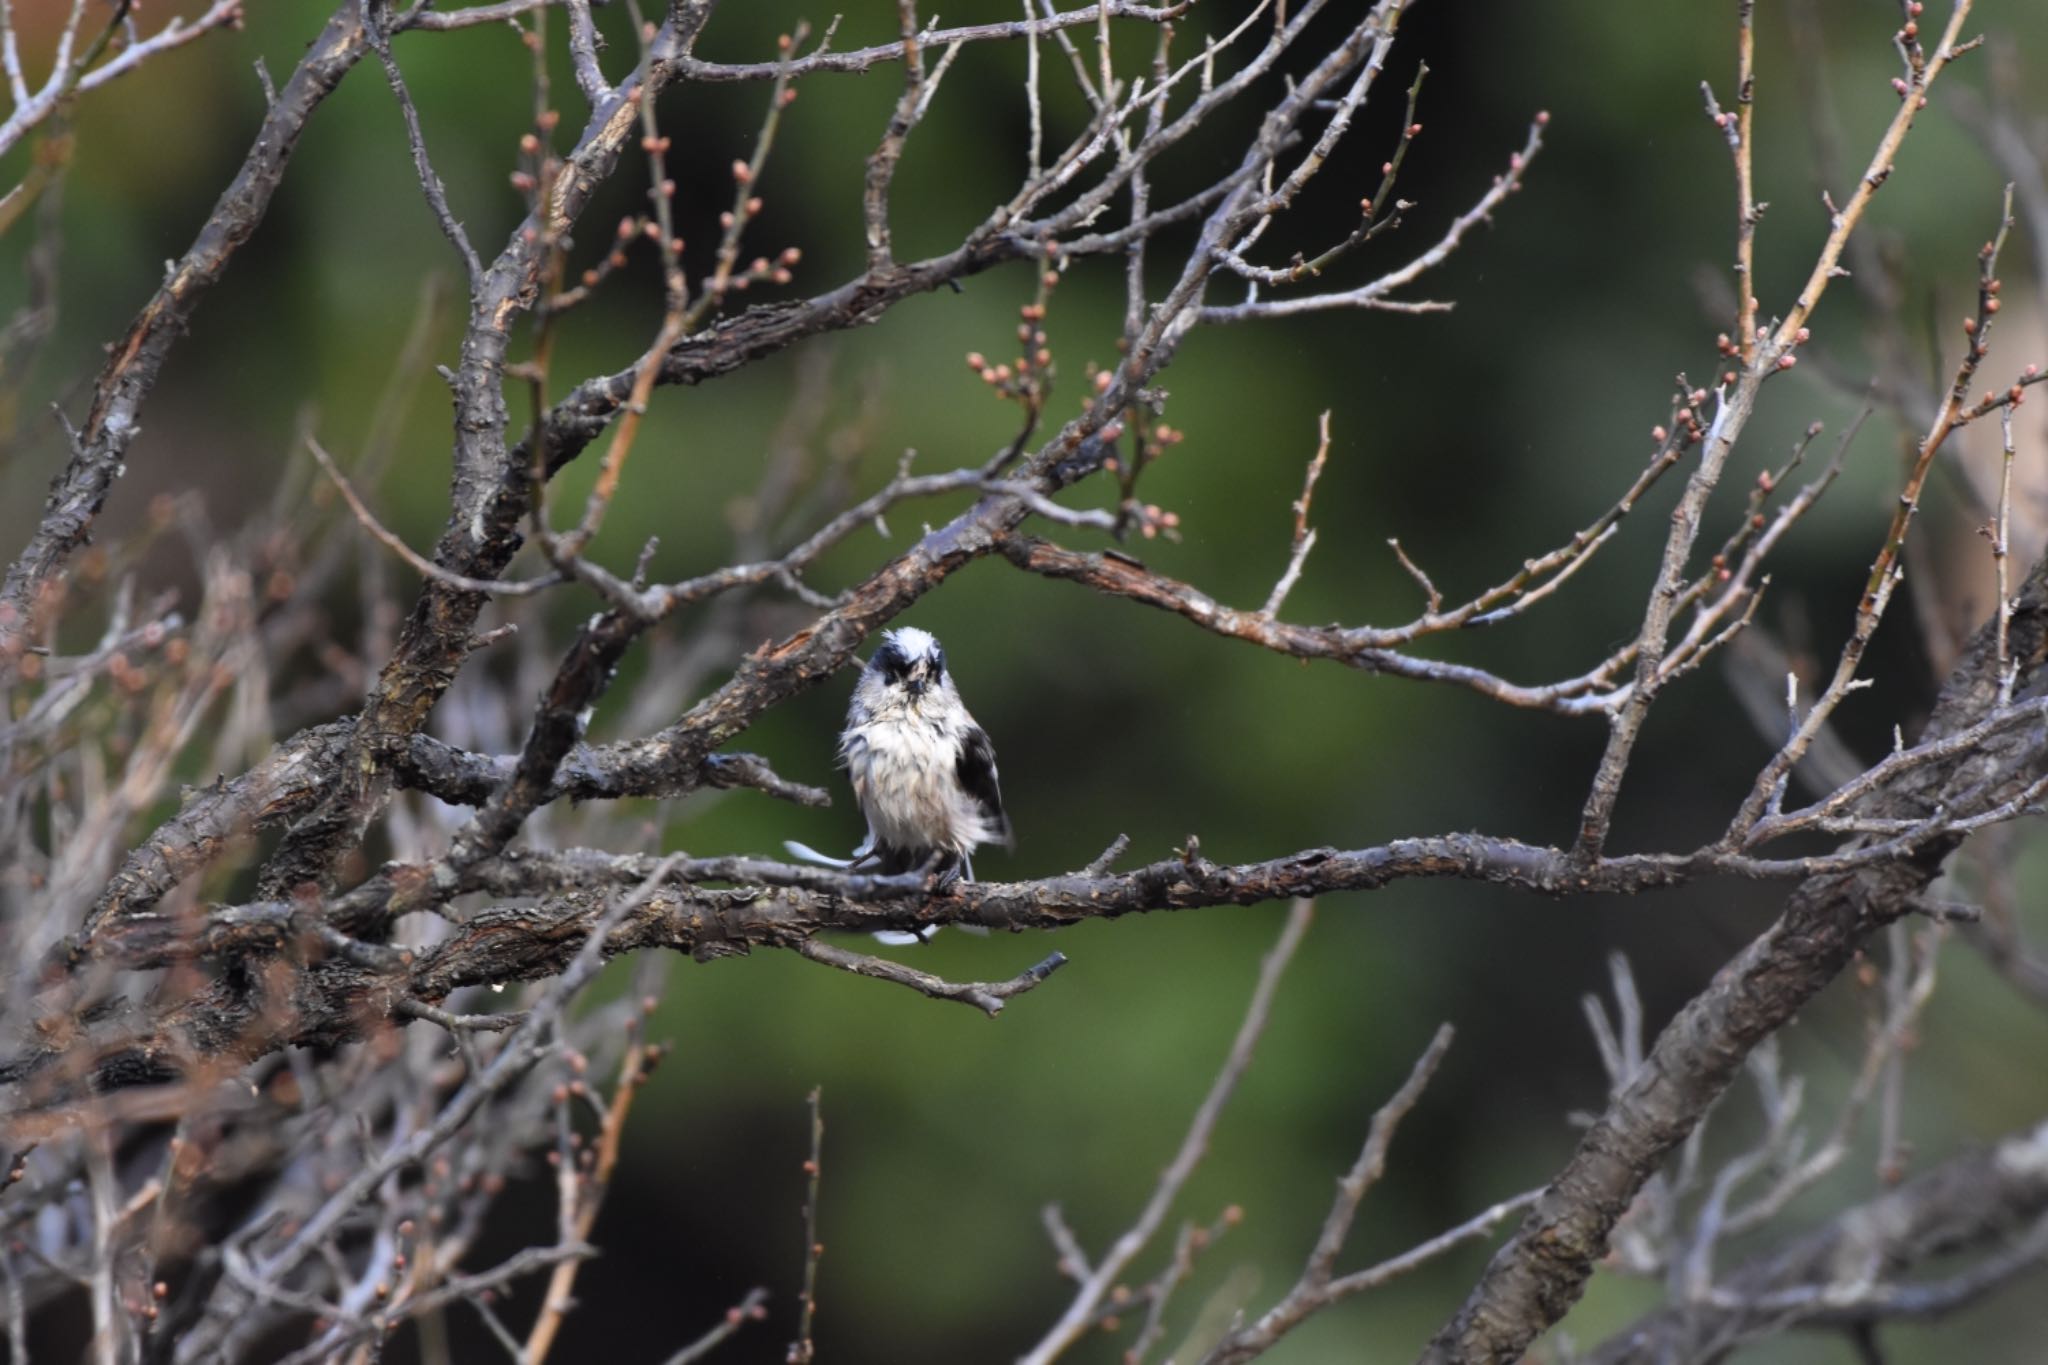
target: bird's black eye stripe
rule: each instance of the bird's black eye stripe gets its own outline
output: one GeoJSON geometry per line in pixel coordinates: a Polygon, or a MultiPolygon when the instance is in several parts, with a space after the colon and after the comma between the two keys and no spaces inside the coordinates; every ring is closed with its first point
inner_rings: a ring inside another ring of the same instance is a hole
{"type": "Polygon", "coordinates": [[[908,670],[908,660],[900,648],[893,641],[884,645],[878,650],[873,659],[873,666],[877,668],[886,676],[893,679],[899,679],[905,675],[908,670]]]}
{"type": "Polygon", "coordinates": [[[933,670],[935,675],[943,675],[945,671],[945,657],[943,649],[935,647],[933,653],[933,670]]]}

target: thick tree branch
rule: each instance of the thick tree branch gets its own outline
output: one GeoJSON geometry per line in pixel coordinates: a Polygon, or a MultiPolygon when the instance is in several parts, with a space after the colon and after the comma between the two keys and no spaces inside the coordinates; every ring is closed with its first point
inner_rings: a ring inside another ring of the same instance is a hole
{"type": "MultiPolygon", "coordinates": [[[[1190,848],[1178,857],[1117,874],[1096,868],[1019,884],[958,884],[943,895],[922,894],[918,877],[867,877],[739,859],[672,860],[660,885],[644,856],[492,853],[490,824],[439,865],[391,868],[331,903],[260,903],[193,916],[131,911],[73,942],[68,961],[145,969],[182,961],[234,961],[313,952],[326,958],[285,1021],[239,979],[224,980],[101,1037],[87,1066],[107,1085],[160,1079],[220,1054],[252,1059],[287,1043],[306,1045],[354,1039],[370,1020],[399,1016],[393,1001],[438,1002],[462,987],[556,975],[628,885],[643,887],[601,950],[608,956],[656,947],[709,959],[766,947],[802,950],[821,930],[923,930],[948,923],[1034,931],[1127,914],[1363,891],[1418,877],[1484,880],[1546,894],[1627,894],[1719,876],[1806,881],[1780,936],[1792,936],[1798,960],[1782,963],[1774,935],[1753,946],[1724,990],[1750,989],[1739,1013],[1709,993],[1688,1033],[1739,1027],[1751,1044],[1821,984],[1867,928],[1904,912],[1979,809],[2004,810],[2012,792],[2030,787],[2043,767],[2040,727],[2012,727],[1961,753],[1939,743],[1949,712],[1941,712],[1923,764],[1902,768],[1884,790],[1884,811],[1922,814],[1899,831],[1825,855],[1768,859],[1716,850],[1607,858],[1588,868],[1566,851],[1473,834],[1418,838],[1357,851],[1310,850],[1262,863],[1221,867],[1190,848]],[[413,953],[359,942],[347,933],[383,930],[397,913],[442,901],[457,888],[541,898],[534,904],[465,913],[445,940],[413,953]],[[1844,896],[1869,920],[1833,923],[1844,896]],[[1768,979],[1768,993],[1747,985],[1751,976],[1768,979]]],[[[1718,1043],[1712,1060],[1642,1097],[1621,1096],[1633,1164],[1597,1173],[1611,1181],[1645,1178],[1678,1130],[1649,1117],[1672,1107],[1696,1115],[1726,1081],[1716,1069],[1741,1059],[1718,1043]]],[[[2016,636],[2038,661],[2048,630],[2043,571],[2029,581],[2033,595],[2015,618],[2016,636]]],[[[59,1052],[29,1053],[3,1069],[16,1078],[42,1070],[59,1052]]],[[[525,802],[533,787],[497,782],[485,800],[525,802]]],[[[1579,1207],[1553,1189],[1545,1206],[1579,1207]]],[[[1996,686],[1976,701],[1995,704],[1996,686]]]]}

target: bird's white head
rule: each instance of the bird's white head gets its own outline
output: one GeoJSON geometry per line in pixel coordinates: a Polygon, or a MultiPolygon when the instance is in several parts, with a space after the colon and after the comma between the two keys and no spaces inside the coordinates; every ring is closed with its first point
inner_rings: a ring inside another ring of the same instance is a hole
{"type": "Polygon", "coordinates": [[[885,632],[883,640],[867,664],[856,690],[856,702],[864,705],[869,714],[876,717],[891,713],[923,711],[927,698],[942,704],[958,697],[946,668],[944,651],[933,634],[915,627],[901,627],[885,632]]]}

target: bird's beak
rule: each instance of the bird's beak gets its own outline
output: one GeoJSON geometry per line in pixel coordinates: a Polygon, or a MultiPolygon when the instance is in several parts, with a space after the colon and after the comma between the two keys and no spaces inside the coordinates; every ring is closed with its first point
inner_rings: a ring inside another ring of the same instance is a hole
{"type": "Polygon", "coordinates": [[[927,679],[921,676],[916,676],[907,680],[906,685],[910,695],[914,699],[921,698],[927,689],[929,684],[927,679]]]}

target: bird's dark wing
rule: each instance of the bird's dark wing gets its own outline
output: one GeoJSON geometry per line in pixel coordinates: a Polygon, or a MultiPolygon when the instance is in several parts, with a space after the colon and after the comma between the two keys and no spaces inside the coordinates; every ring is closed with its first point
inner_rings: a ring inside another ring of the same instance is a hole
{"type": "Polygon", "coordinates": [[[956,763],[956,773],[962,787],[982,808],[999,833],[999,837],[1006,847],[1012,844],[1011,827],[1002,802],[994,751],[986,733],[977,726],[970,726],[963,737],[956,763]]]}

